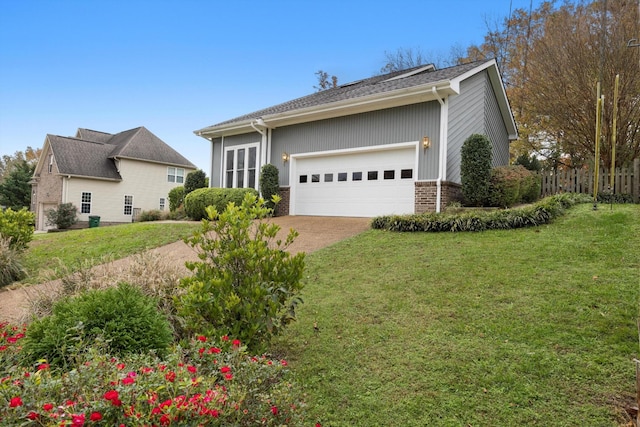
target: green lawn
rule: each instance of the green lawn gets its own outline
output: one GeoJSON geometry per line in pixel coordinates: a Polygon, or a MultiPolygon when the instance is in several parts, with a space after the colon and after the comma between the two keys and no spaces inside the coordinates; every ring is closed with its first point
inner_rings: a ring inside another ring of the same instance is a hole
{"type": "Polygon", "coordinates": [[[372,230],[308,256],[303,304],[298,320],[276,344],[273,351],[285,353],[307,394],[310,413],[325,426],[455,426],[568,425],[608,426],[624,423],[624,406],[633,401],[635,390],[634,357],[638,357],[638,292],[640,285],[640,205],[601,206],[596,212],[587,204],[575,207],[552,224],[536,228],[478,233],[408,234],[372,230]],[[313,332],[316,321],[321,332],[313,332]]]}
{"type": "Polygon", "coordinates": [[[144,222],[121,225],[73,230],[64,232],[40,234],[35,235],[25,254],[24,264],[29,276],[24,282],[35,283],[41,280],[40,274],[58,268],[61,263],[72,269],[88,259],[98,260],[104,258],[115,260],[156,247],[177,241],[187,236],[200,227],[200,223],[174,222],[163,223],[153,222],[144,222]]]}

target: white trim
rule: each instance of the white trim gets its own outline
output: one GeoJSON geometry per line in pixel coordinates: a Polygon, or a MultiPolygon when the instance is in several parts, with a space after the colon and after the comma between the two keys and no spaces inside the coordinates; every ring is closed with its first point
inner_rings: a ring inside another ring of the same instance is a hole
{"type": "Polygon", "coordinates": [[[133,215],[134,207],[134,196],[130,194],[125,194],[123,200],[123,215],[127,216],[132,215],[133,215]],[[131,207],[131,212],[127,214],[126,211],[127,206],[131,207]],[[127,204],[127,197],[131,197],[131,201],[130,205],[127,204]]]}
{"type": "Polygon", "coordinates": [[[221,188],[253,188],[257,190],[259,187],[260,161],[260,141],[257,142],[230,146],[223,151],[222,176],[221,188]],[[255,170],[255,182],[253,187],[247,187],[249,176],[249,155],[251,147],[256,149],[255,170]],[[238,160],[237,151],[245,148],[245,151],[243,181],[243,187],[238,187],[238,160]],[[233,168],[233,182],[231,187],[227,187],[227,152],[234,151],[233,168]]]}
{"type": "Polygon", "coordinates": [[[93,197],[93,192],[89,191],[81,191],[80,204],[80,210],[79,214],[85,214],[89,215],[92,213],[93,197]],[[83,202],[83,195],[85,194],[89,194],[89,203],[88,201],[89,207],[89,212],[83,212],[82,209],[82,205],[87,202],[83,202]]]}

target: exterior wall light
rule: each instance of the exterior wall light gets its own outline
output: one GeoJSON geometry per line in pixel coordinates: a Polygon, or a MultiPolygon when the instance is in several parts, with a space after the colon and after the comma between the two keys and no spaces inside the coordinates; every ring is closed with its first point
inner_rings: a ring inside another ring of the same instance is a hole
{"type": "Polygon", "coordinates": [[[282,158],[283,162],[287,162],[289,160],[290,156],[288,153],[284,152],[282,154],[282,158]]]}
{"type": "Polygon", "coordinates": [[[422,145],[424,149],[430,148],[431,144],[430,138],[428,136],[424,136],[422,139],[422,145]]]}

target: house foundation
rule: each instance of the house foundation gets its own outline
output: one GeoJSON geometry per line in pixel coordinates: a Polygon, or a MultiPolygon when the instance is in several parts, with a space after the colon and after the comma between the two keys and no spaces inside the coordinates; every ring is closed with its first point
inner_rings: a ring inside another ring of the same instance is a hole
{"type": "MultiPolygon", "coordinates": [[[[415,184],[415,213],[434,212],[436,211],[437,203],[437,181],[417,181],[415,184]]],[[[440,210],[442,211],[450,202],[458,202],[462,200],[462,196],[461,185],[453,182],[443,181],[441,184],[441,193],[440,210]]]]}

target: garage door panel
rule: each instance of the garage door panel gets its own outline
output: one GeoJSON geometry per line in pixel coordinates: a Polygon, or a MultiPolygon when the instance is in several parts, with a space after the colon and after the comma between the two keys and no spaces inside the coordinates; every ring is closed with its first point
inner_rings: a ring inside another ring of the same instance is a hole
{"type": "Polygon", "coordinates": [[[415,149],[392,150],[363,153],[354,153],[302,159],[297,160],[295,182],[291,183],[295,186],[292,211],[298,215],[349,216],[368,217],[396,213],[412,213],[414,209],[414,181],[415,149]]]}

